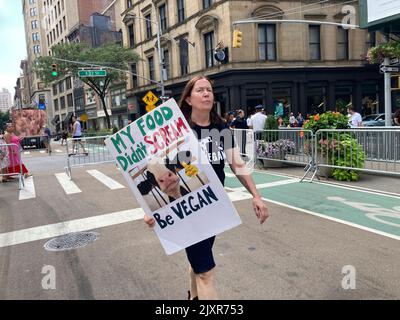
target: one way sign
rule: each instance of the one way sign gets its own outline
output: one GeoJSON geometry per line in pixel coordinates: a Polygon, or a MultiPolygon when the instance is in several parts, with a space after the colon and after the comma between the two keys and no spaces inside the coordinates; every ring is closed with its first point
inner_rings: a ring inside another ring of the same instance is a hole
{"type": "Polygon", "coordinates": [[[384,73],[398,73],[400,69],[399,67],[383,66],[381,66],[380,71],[384,73]]]}

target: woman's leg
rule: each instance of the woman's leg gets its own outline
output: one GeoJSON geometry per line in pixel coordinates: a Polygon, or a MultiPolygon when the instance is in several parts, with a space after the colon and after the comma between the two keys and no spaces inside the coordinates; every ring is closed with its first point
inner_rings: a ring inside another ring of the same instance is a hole
{"type": "Polygon", "coordinates": [[[193,270],[190,265],[189,269],[190,281],[190,300],[194,300],[192,299],[198,297],[198,294],[196,280],[196,276],[193,271],[193,270]]]}
{"type": "Polygon", "coordinates": [[[198,296],[199,300],[217,300],[218,298],[216,290],[214,284],[214,272],[215,268],[212,269],[204,273],[195,274],[198,296]]]}

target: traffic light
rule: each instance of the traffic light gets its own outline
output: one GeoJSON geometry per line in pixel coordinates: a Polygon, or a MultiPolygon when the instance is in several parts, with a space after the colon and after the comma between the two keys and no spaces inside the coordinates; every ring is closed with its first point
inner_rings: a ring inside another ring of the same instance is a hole
{"type": "Polygon", "coordinates": [[[242,45],[242,32],[239,30],[235,29],[233,33],[233,48],[240,48],[242,45]]]}
{"type": "Polygon", "coordinates": [[[52,70],[51,74],[54,78],[55,77],[58,75],[58,71],[57,64],[53,63],[51,66],[52,70]]]}

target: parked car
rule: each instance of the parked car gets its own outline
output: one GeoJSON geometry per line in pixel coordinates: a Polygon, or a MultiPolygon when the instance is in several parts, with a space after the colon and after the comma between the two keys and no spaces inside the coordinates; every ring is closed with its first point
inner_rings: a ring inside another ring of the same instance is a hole
{"type": "MultiPolygon", "coordinates": [[[[362,122],[363,126],[367,127],[374,126],[385,126],[385,113],[381,113],[377,114],[372,114],[365,116],[362,118],[362,122]]],[[[390,125],[394,125],[393,117],[393,113],[392,115],[392,124],[390,125]]]]}

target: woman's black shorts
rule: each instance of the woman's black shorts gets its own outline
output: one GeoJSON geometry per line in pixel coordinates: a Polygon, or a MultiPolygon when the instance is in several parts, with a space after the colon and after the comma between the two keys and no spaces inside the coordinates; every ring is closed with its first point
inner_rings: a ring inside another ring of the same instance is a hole
{"type": "Polygon", "coordinates": [[[213,244],[214,244],[215,236],[206,239],[191,246],[186,248],[186,253],[191,266],[195,274],[204,273],[211,270],[215,267],[215,263],[212,250],[213,244]]]}

